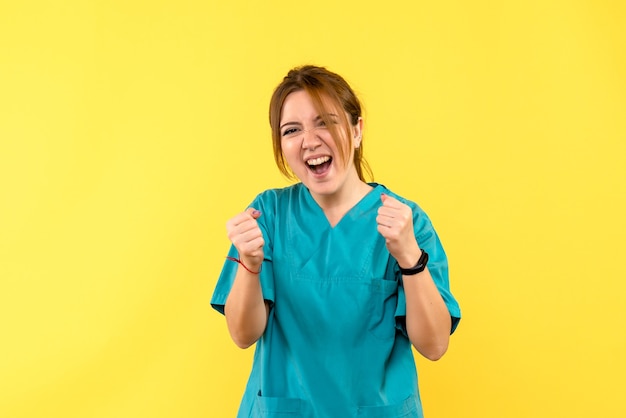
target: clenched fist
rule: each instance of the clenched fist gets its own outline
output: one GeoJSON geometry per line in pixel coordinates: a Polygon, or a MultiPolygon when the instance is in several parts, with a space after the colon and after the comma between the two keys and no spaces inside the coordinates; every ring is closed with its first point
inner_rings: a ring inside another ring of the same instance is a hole
{"type": "Polygon", "coordinates": [[[378,232],[385,238],[387,248],[391,254],[402,268],[412,268],[417,262],[421,253],[414,234],[413,219],[413,213],[409,206],[390,196],[383,194],[381,195],[382,205],[378,210],[378,215],[376,219],[378,232]]]}
{"type": "Polygon", "coordinates": [[[240,213],[229,220],[226,225],[228,237],[239,253],[239,258],[244,265],[250,270],[259,271],[264,257],[263,247],[265,243],[262,232],[258,224],[257,219],[261,216],[261,212],[253,208],[249,208],[244,212],[240,213]]]}

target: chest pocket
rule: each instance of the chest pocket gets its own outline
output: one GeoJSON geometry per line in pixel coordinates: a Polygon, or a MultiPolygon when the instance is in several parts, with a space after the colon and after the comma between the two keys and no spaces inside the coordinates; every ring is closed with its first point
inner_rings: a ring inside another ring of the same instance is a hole
{"type": "Polygon", "coordinates": [[[371,294],[369,298],[370,315],[370,321],[368,330],[371,334],[380,339],[386,339],[394,337],[396,332],[395,321],[395,314],[397,306],[398,294],[398,282],[392,280],[376,279],[372,279],[370,284],[371,294]]]}

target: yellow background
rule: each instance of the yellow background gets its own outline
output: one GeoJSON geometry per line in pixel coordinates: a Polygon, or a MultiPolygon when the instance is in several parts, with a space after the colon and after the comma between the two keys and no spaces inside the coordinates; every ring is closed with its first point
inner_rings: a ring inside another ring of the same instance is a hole
{"type": "Polygon", "coordinates": [[[376,2],[323,0],[315,2],[271,1],[0,1],[0,417],[124,418],[129,417],[234,417],[250,365],[252,350],[241,351],[229,340],[223,318],[208,306],[227,248],[224,223],[263,189],[287,185],[273,164],[267,115],[270,92],[290,67],[308,62],[323,65],[345,76],[360,95],[366,108],[365,151],[378,181],[418,203],[430,214],[449,254],[453,290],[465,315],[445,357],[435,364],[418,358],[426,417],[625,417],[626,291],[626,8],[622,1],[430,1],[376,2]]]}

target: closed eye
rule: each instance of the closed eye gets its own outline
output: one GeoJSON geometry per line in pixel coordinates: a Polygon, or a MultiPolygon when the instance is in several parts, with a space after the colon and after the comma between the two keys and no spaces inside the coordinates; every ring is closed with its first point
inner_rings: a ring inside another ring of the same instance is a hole
{"type": "MultiPolygon", "coordinates": [[[[334,114],[331,114],[327,115],[327,119],[331,125],[337,125],[340,123],[337,116],[334,114]]],[[[318,117],[317,120],[316,127],[326,127],[326,122],[320,117],[318,117]]]]}
{"type": "Polygon", "coordinates": [[[282,136],[291,136],[295,134],[299,131],[299,129],[295,127],[291,127],[289,128],[284,130],[282,134],[282,136]]]}

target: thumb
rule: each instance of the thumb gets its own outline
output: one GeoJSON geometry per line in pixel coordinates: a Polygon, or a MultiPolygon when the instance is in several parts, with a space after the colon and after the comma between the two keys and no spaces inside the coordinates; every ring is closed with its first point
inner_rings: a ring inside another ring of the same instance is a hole
{"type": "Polygon", "coordinates": [[[382,203],[384,206],[393,207],[397,207],[400,203],[395,197],[382,193],[381,195],[381,199],[382,203]]]}
{"type": "Polygon", "coordinates": [[[250,207],[245,211],[249,214],[255,219],[257,219],[261,216],[261,212],[258,210],[254,208],[250,207]]]}

